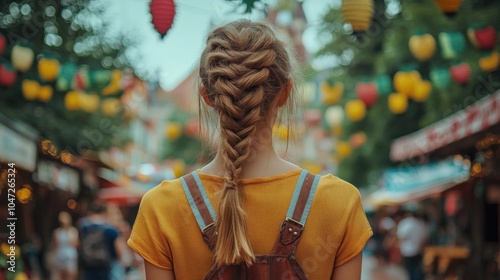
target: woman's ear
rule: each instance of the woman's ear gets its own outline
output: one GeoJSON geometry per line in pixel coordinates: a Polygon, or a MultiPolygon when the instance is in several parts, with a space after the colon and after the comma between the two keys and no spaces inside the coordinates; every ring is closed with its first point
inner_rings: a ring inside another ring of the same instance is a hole
{"type": "Polygon", "coordinates": [[[289,80],[280,93],[280,95],[278,99],[278,107],[283,107],[286,103],[288,99],[293,85],[291,80],[289,80]]]}
{"type": "Polygon", "coordinates": [[[203,99],[208,106],[213,107],[211,100],[209,98],[205,88],[203,87],[199,87],[199,91],[203,99]]]}

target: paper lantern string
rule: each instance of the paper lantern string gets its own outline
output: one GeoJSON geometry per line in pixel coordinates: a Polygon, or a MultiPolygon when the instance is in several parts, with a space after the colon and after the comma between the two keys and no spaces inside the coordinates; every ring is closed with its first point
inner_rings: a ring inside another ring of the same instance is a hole
{"type": "Polygon", "coordinates": [[[156,31],[161,35],[161,38],[163,38],[171,28],[174,20],[176,10],[175,8],[175,4],[173,0],[151,0],[150,5],[150,12],[152,16],[152,22],[156,31]]]}

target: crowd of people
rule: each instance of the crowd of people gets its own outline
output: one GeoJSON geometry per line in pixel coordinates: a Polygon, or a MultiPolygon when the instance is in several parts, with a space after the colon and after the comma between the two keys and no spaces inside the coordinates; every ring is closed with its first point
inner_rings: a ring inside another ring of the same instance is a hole
{"type": "Polygon", "coordinates": [[[68,212],[63,211],[58,214],[59,226],[53,232],[51,247],[45,259],[51,280],[73,280],[77,279],[94,280],[107,280],[142,279],[141,274],[142,259],[127,246],[126,241],[130,235],[130,225],[123,219],[120,210],[117,206],[94,203],[89,205],[87,215],[79,219],[74,225],[71,216],[68,212]]]}

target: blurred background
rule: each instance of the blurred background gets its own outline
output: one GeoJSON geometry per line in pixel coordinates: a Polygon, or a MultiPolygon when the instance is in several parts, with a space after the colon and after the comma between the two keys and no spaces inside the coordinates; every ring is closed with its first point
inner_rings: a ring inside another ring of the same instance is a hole
{"type": "MultiPolygon", "coordinates": [[[[400,223],[409,213],[425,224],[425,240],[417,247],[421,261],[419,268],[426,279],[500,279],[500,85],[499,56],[500,2],[495,0],[155,0],[18,0],[1,0],[0,8],[0,218],[6,225],[10,209],[8,195],[9,164],[15,163],[16,273],[9,271],[11,230],[5,226],[0,227],[0,279],[73,279],[58,275],[50,258],[57,238],[54,230],[61,224],[61,212],[68,212],[75,226],[86,216],[90,203],[99,202],[107,205],[106,220],[118,229],[124,241],[133,224],[142,195],[163,180],[173,179],[202,166],[211,158],[200,137],[195,86],[198,60],[207,34],[212,27],[240,18],[265,21],[275,26],[294,48],[304,75],[299,94],[302,108],[292,126],[276,125],[273,130],[277,149],[288,159],[318,174],[332,173],[354,184],[361,192],[365,209],[375,233],[365,248],[362,279],[409,279],[400,223]]],[[[143,279],[142,261],[129,251],[126,259],[119,262],[123,273],[120,279],[143,279]]]]}

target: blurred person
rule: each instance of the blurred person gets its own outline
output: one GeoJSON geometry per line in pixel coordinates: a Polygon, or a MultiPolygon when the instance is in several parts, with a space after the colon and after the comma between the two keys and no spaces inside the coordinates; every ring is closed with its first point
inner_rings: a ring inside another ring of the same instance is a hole
{"type": "Polygon", "coordinates": [[[121,255],[121,240],[118,230],[107,222],[106,217],[106,208],[103,204],[91,203],[89,207],[87,216],[83,218],[80,224],[80,241],[81,245],[80,254],[82,262],[83,274],[85,280],[111,280],[113,264],[119,260],[121,255]]]}
{"type": "Polygon", "coordinates": [[[407,211],[403,219],[399,223],[397,229],[397,234],[400,244],[400,252],[403,257],[405,269],[406,269],[410,280],[422,280],[424,279],[422,263],[422,256],[424,247],[429,238],[429,228],[423,219],[418,216],[414,211],[407,211]]]}
{"type": "Polygon", "coordinates": [[[53,259],[51,264],[55,279],[64,280],[71,280],[76,279],[78,271],[78,255],[79,237],[78,230],[73,225],[71,215],[67,212],[63,211],[58,214],[58,219],[60,226],[53,231],[52,242],[53,248],[52,257],[53,259]]]}
{"type": "MultiPolygon", "coordinates": [[[[361,275],[362,249],[372,233],[361,203],[360,194],[354,186],[332,175],[314,175],[278,156],[272,144],[272,129],[277,119],[279,108],[294,109],[294,83],[299,83],[293,58],[287,48],[268,24],[240,20],[214,29],[209,35],[200,62],[199,106],[208,105],[213,118],[218,124],[217,135],[212,137],[213,142],[218,144],[216,157],[202,168],[175,180],[165,181],[148,192],[143,198],[128,244],[145,259],[147,280],[190,279],[322,279],[359,280],[361,275]]],[[[289,112],[283,113],[290,118],[295,117],[289,112]]]]}

